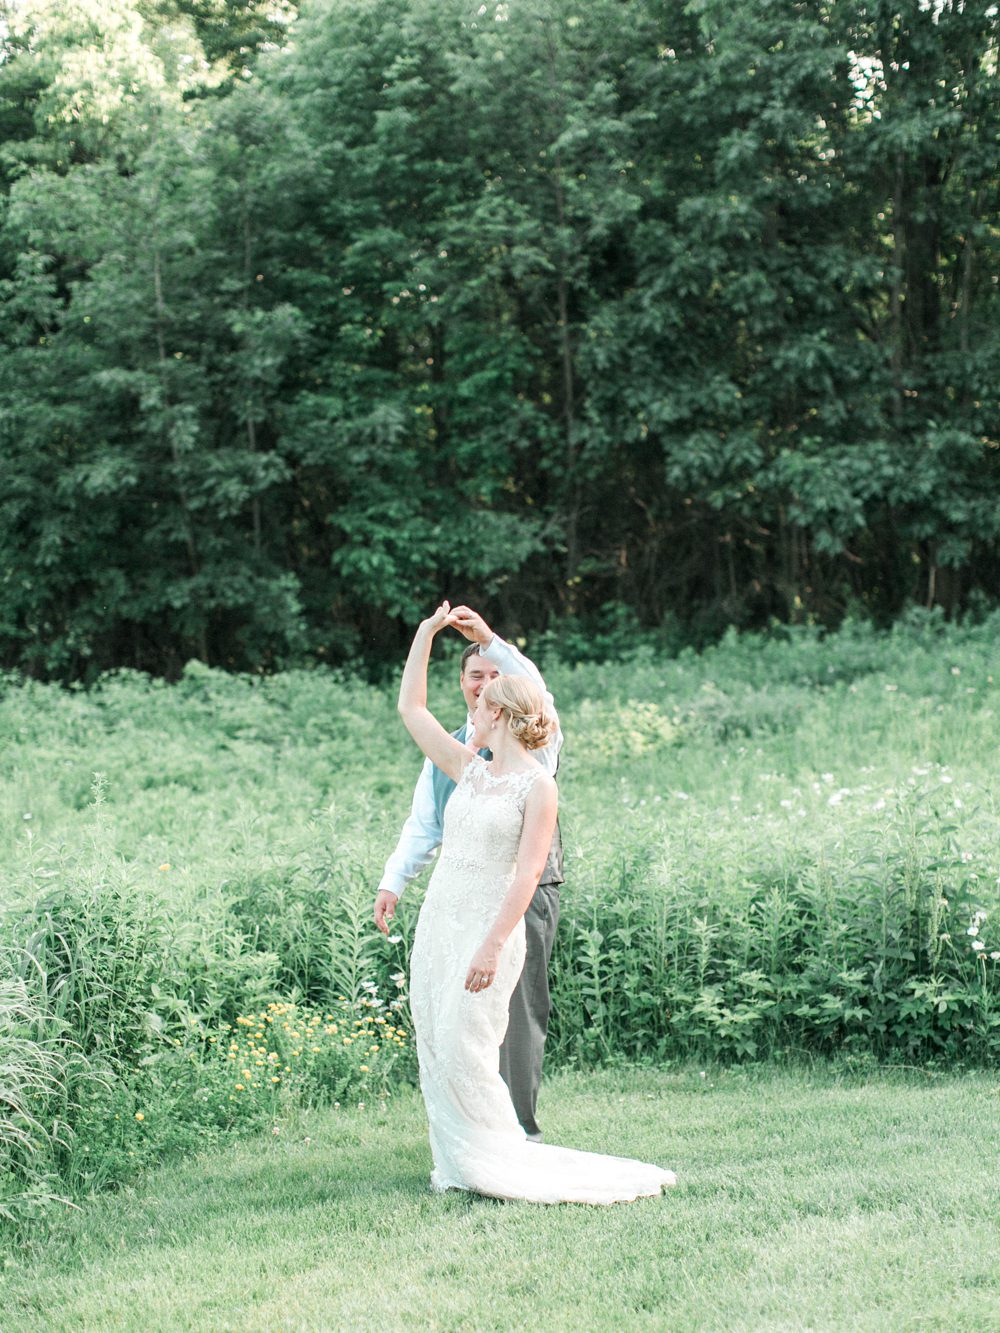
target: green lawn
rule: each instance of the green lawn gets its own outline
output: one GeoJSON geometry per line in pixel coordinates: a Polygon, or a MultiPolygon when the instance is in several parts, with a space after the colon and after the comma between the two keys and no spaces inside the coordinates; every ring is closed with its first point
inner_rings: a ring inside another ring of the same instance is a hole
{"type": "Polygon", "coordinates": [[[996,1221],[1000,1086],[994,1076],[895,1072],[843,1078],[823,1068],[810,1073],[613,1071],[555,1075],[544,1086],[543,1119],[550,1140],[656,1160],[678,1171],[679,1185],[661,1198],[607,1209],[504,1204],[463,1195],[433,1196],[428,1191],[429,1154],[420,1097],[406,1090],[386,1105],[306,1115],[270,1134],[159,1171],[123,1195],[101,1199],[58,1223],[46,1240],[5,1261],[2,1326],[11,1330],[195,1330],[478,1329],[861,1330],[996,1330],[1000,1292],[1000,1233],[996,1221]]]}

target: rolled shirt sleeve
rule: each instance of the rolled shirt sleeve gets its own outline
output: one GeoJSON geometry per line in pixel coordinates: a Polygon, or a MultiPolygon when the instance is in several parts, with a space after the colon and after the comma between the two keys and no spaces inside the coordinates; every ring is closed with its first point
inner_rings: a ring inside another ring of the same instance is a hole
{"type": "Polygon", "coordinates": [[[442,831],[434,799],[432,781],[432,763],[426,758],[415,787],[410,814],[405,822],[395,850],[387,860],[378,891],[388,891],[400,898],[406,885],[420,873],[433,859],[442,839],[442,831]]]}

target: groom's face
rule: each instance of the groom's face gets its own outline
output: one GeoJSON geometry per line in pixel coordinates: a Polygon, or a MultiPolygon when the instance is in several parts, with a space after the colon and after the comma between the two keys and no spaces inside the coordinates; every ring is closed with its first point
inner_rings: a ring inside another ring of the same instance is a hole
{"type": "Polygon", "coordinates": [[[475,654],[468,658],[460,675],[460,685],[470,715],[475,713],[480,694],[489,682],[498,677],[500,672],[489,660],[475,654]]]}

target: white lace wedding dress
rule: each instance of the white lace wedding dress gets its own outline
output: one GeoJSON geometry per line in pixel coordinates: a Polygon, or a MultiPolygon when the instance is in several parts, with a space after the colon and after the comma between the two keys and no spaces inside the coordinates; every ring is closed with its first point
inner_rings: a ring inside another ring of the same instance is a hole
{"type": "Polygon", "coordinates": [[[524,964],[525,940],[523,920],[507,939],[492,986],[475,994],[464,989],[464,981],[470,961],[495,918],[512,879],[528,791],[540,771],[494,777],[480,755],[470,760],[446,807],[442,851],[420,913],[411,958],[411,1004],[416,1030],[421,1086],[426,1105],[434,1165],[430,1184],[437,1190],[457,1188],[505,1199],[606,1204],[657,1194],[676,1181],[672,1171],[632,1160],[529,1142],[516,1117],[508,1091],[499,1073],[499,1048],[507,1028],[509,1000],[524,964]]]}

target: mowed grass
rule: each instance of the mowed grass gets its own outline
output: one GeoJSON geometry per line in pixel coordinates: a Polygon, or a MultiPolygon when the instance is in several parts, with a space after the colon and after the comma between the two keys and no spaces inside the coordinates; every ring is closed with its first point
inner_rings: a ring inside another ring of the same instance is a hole
{"type": "Polygon", "coordinates": [[[1000,1231],[996,1224],[1000,1087],[992,1076],[883,1072],[859,1079],[824,1069],[785,1072],[756,1068],[721,1070],[564,1072],[545,1083],[542,1114],[549,1140],[656,1160],[677,1170],[680,1184],[661,1198],[608,1208],[499,1203],[461,1194],[431,1195],[424,1112],[417,1093],[407,1089],[383,1106],[306,1114],[271,1133],[154,1173],[135,1189],[94,1203],[57,1223],[47,1240],[5,1260],[2,1327],[13,1330],[179,1330],[500,1329],[839,1330],[995,1330],[1000,1283],[1000,1231]]]}

